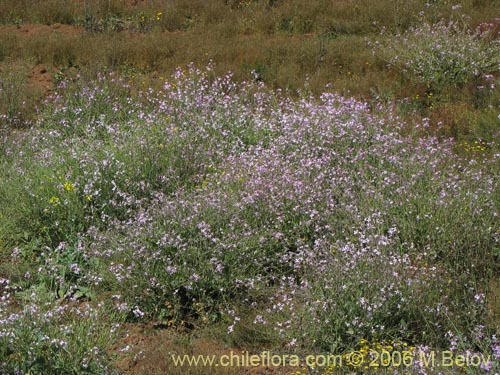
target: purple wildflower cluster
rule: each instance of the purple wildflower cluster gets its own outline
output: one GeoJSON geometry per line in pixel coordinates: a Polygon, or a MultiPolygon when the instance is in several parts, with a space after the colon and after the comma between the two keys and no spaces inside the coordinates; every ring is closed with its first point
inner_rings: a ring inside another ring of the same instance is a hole
{"type": "Polygon", "coordinates": [[[411,28],[387,41],[377,43],[374,52],[387,60],[389,64],[411,74],[420,81],[437,90],[448,85],[459,87],[469,81],[480,77],[484,78],[490,73],[494,73],[500,71],[500,60],[498,52],[500,42],[489,34],[494,33],[494,28],[490,29],[484,27],[473,30],[466,29],[464,20],[451,21],[441,20],[433,25],[423,18],[417,26],[411,28]]]}
{"type": "Polygon", "coordinates": [[[44,291],[33,289],[22,291],[12,286],[5,280],[0,280],[0,284],[4,287],[0,295],[3,302],[0,307],[0,374],[19,374],[42,373],[67,366],[67,362],[72,362],[73,368],[86,372],[107,374],[111,372],[108,368],[109,358],[104,346],[109,342],[109,333],[113,333],[118,328],[104,325],[101,315],[103,306],[93,307],[87,303],[78,306],[62,305],[57,302],[48,302],[44,295],[44,291]],[[15,300],[11,294],[15,292],[18,297],[23,297],[23,303],[20,309],[12,309],[15,300]],[[104,328],[107,332],[106,336],[96,340],[96,336],[101,335],[104,328]]]}
{"type": "Polygon", "coordinates": [[[96,292],[112,290],[114,307],[132,320],[158,319],[174,323],[191,319],[197,322],[226,321],[232,333],[248,320],[254,329],[273,333],[278,339],[327,351],[344,350],[362,337],[399,337],[416,343],[443,344],[450,327],[459,320],[470,333],[485,317],[485,311],[474,307],[474,297],[485,292],[475,280],[490,271],[494,255],[488,252],[498,244],[498,209],[493,198],[499,187],[493,171],[500,155],[481,161],[462,160],[452,152],[453,143],[432,138],[417,139],[401,135],[401,121],[381,108],[373,111],[364,103],[330,93],[293,101],[253,83],[234,84],[230,76],[215,78],[210,67],[203,71],[191,68],[177,72],[162,90],[139,92],[132,101],[127,83],[112,75],[80,89],[76,95],[56,95],[40,121],[40,125],[6,148],[11,176],[17,176],[37,218],[28,229],[45,241],[35,256],[39,261],[38,276],[45,275],[69,299],[86,288],[96,292]]]}

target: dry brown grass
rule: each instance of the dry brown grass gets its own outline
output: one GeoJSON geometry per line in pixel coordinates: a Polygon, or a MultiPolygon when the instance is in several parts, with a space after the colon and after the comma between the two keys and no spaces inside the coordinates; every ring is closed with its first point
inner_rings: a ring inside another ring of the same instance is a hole
{"type": "MultiPolygon", "coordinates": [[[[270,86],[289,89],[292,94],[305,86],[315,95],[324,91],[326,83],[342,94],[390,103],[398,99],[426,95],[426,88],[413,82],[400,73],[389,70],[382,61],[373,57],[367,41],[382,37],[378,34],[383,28],[393,33],[404,30],[417,22],[422,11],[430,21],[452,16],[451,1],[436,1],[430,10],[422,0],[386,0],[375,2],[368,0],[317,0],[306,2],[299,0],[173,0],[169,1],[151,0],[54,0],[42,1],[22,0],[18,1],[0,0],[0,54],[0,66],[25,65],[27,70],[41,64],[63,76],[69,68],[77,69],[83,75],[92,75],[106,69],[118,70],[129,76],[142,75],[141,79],[153,84],[158,77],[167,77],[178,67],[193,62],[200,67],[212,60],[215,64],[217,73],[223,74],[231,70],[239,81],[253,79],[252,71],[256,71],[261,79],[270,86]]],[[[462,130],[453,124],[460,123],[460,114],[455,113],[448,119],[449,108],[468,108],[478,100],[473,89],[463,95],[447,94],[451,99],[444,98],[434,106],[431,114],[426,106],[415,104],[410,111],[400,106],[400,114],[430,117],[434,124],[445,123],[444,130],[447,135],[450,128],[462,130]]],[[[467,15],[469,24],[475,26],[498,16],[499,0],[463,0],[460,12],[467,15]]],[[[29,92],[27,87],[20,88],[17,102],[21,103],[22,92],[29,92]]],[[[29,109],[24,109],[25,117],[29,117],[29,109]]],[[[31,108],[31,118],[35,113],[34,104],[31,108]]],[[[481,118],[469,113],[468,118],[481,118]]],[[[484,111],[476,106],[472,111],[484,111]]],[[[2,79],[7,77],[3,68],[2,79]]],[[[5,114],[5,103],[1,109],[5,114]]]]}

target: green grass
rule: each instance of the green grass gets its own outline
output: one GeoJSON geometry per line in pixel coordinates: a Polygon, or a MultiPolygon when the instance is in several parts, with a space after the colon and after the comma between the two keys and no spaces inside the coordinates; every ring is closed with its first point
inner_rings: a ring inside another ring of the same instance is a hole
{"type": "MultiPolygon", "coordinates": [[[[498,329],[497,292],[500,194],[498,156],[500,73],[491,65],[498,42],[492,34],[483,39],[472,31],[495,14],[499,1],[463,1],[459,10],[446,0],[433,2],[386,0],[378,3],[338,1],[197,1],[149,2],[87,1],[80,7],[73,1],[13,2],[0,0],[0,20],[6,27],[0,36],[0,317],[5,323],[0,340],[0,372],[98,374],[116,370],[118,324],[149,324],[178,330],[179,341],[207,333],[223,346],[294,353],[340,353],[361,348],[360,339],[374,346],[392,341],[445,350],[456,340],[455,350],[496,351],[498,329]],[[463,23],[440,35],[452,52],[441,60],[435,54],[431,29],[458,17],[463,23]],[[40,63],[52,73],[54,88],[48,92],[33,85],[32,67],[40,63]],[[76,29],[39,28],[36,34],[25,33],[33,22],[51,25],[58,22],[76,29]],[[450,55],[474,41],[478,51],[455,61],[450,55]],[[221,75],[233,70],[234,81],[221,75]],[[414,43],[409,51],[402,37],[414,43]],[[414,59],[422,69],[410,69],[414,59]],[[469,68],[477,62],[479,74],[469,68]]],[[[308,374],[329,373],[309,368],[308,374]]]]}
{"type": "MultiPolygon", "coordinates": [[[[53,31],[32,35],[28,38],[16,29],[2,33],[0,40],[0,55],[7,67],[15,62],[47,65],[58,70],[57,77],[63,76],[72,68],[82,74],[93,74],[104,69],[120,70],[141,76],[148,86],[155,83],[158,78],[168,76],[178,67],[193,62],[202,67],[210,60],[215,62],[218,75],[232,70],[238,80],[252,80],[252,69],[269,85],[290,90],[292,94],[307,82],[307,89],[316,94],[323,92],[327,83],[337,91],[367,100],[397,102],[405,117],[430,117],[433,128],[443,135],[450,135],[470,141],[477,139],[491,140],[497,126],[483,119],[490,108],[498,106],[498,91],[487,88],[478,93],[477,86],[488,87],[492,82],[474,81],[459,90],[447,82],[437,91],[412,79],[398,68],[389,70],[381,54],[372,55],[368,42],[390,42],[395,34],[402,33],[422,23],[422,14],[428,22],[461,18],[462,25],[472,30],[482,23],[494,22],[498,1],[463,1],[459,9],[453,11],[451,2],[439,1],[427,6],[421,1],[388,0],[375,4],[363,2],[353,5],[349,2],[314,1],[306,6],[299,1],[261,1],[237,2],[208,1],[196,2],[181,0],[167,4],[153,1],[144,2],[88,1],[82,3],[53,0],[41,6],[38,2],[0,2],[3,23],[22,26],[32,23],[52,24],[57,23],[79,26],[84,34],[72,35],[53,31]],[[423,98],[430,92],[434,95],[432,101],[414,100],[416,96],[423,98]],[[451,118],[445,114],[450,106],[454,107],[451,118]]],[[[3,113],[21,112],[21,121],[35,118],[34,104],[40,99],[26,85],[26,75],[12,73],[9,68],[0,73],[4,82],[15,81],[24,86],[16,89],[15,102],[1,109],[3,113]]],[[[427,78],[436,84],[439,78],[427,78]]]]}

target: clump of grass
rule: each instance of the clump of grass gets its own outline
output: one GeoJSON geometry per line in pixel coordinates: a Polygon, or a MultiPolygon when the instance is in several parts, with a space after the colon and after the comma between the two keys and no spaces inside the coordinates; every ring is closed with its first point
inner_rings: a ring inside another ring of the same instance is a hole
{"type": "Polygon", "coordinates": [[[1,73],[0,84],[0,128],[7,129],[17,129],[29,126],[36,114],[36,110],[35,106],[42,96],[42,92],[36,88],[26,86],[28,71],[25,65],[22,66],[6,65],[1,73]]]}
{"type": "Polygon", "coordinates": [[[0,320],[2,324],[0,331],[0,370],[4,373],[15,374],[59,374],[63,372],[67,374],[94,374],[113,373],[109,354],[104,349],[112,343],[114,333],[118,327],[107,322],[103,315],[105,308],[83,304],[78,307],[72,307],[68,305],[61,305],[52,299],[42,287],[21,291],[5,279],[0,279],[0,283],[2,294],[2,308],[0,312],[0,320]],[[12,293],[23,298],[21,306],[13,307],[12,293]]]}
{"type": "Polygon", "coordinates": [[[411,74],[419,81],[425,84],[432,91],[441,91],[448,86],[459,88],[471,80],[499,71],[500,59],[498,52],[500,45],[499,40],[487,38],[480,30],[473,31],[468,30],[466,25],[458,21],[448,21],[442,20],[434,24],[422,20],[421,24],[409,29],[402,34],[396,36],[376,47],[375,51],[390,64],[398,69],[411,74]]]}

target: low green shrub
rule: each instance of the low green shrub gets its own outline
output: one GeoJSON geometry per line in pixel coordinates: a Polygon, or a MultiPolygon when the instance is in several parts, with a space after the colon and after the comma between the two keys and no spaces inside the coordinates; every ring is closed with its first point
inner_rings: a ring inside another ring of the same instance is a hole
{"type": "Polygon", "coordinates": [[[471,30],[458,21],[450,21],[442,20],[432,25],[423,19],[419,25],[410,28],[402,34],[395,35],[375,44],[374,52],[381,58],[387,61],[389,65],[399,69],[403,74],[410,73],[416,80],[425,84],[433,91],[439,91],[448,86],[459,88],[468,82],[483,75],[494,72],[498,72],[500,68],[500,40],[487,38],[480,30],[471,30]]]}

